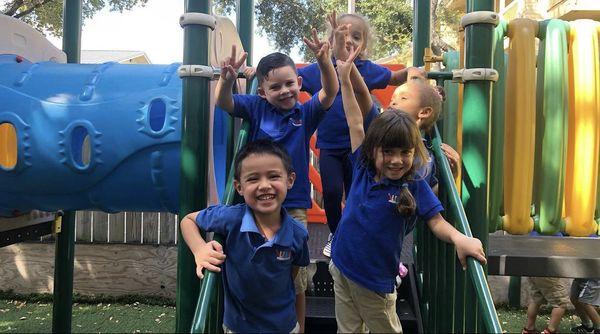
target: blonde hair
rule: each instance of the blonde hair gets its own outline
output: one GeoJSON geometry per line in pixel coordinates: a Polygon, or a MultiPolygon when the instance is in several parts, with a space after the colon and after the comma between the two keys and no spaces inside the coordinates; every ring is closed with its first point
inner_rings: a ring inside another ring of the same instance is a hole
{"type": "MultiPolygon", "coordinates": [[[[366,167],[376,171],[375,163],[376,159],[375,153],[378,148],[387,149],[385,148],[415,149],[413,164],[407,173],[401,178],[401,182],[406,182],[412,180],[418,170],[428,162],[429,156],[423,144],[421,135],[415,121],[406,113],[398,109],[388,108],[386,111],[376,117],[371,124],[368,129],[363,142],[360,162],[366,167]]],[[[403,185],[399,197],[397,208],[400,214],[408,216],[414,214],[416,209],[416,201],[408,189],[408,187],[403,185]]]]}
{"type": "MultiPolygon", "coordinates": [[[[364,16],[359,14],[353,13],[346,13],[338,15],[336,19],[338,22],[345,18],[354,18],[358,20],[362,21],[365,26],[365,30],[363,33],[363,37],[364,43],[362,47],[363,49],[359,56],[361,59],[365,59],[369,53],[371,49],[374,37],[373,29],[370,24],[368,19],[364,16]]],[[[333,31],[330,25],[328,27],[328,39],[331,44],[333,44],[333,31]]]]}
{"type": "Polygon", "coordinates": [[[422,121],[422,128],[424,132],[429,132],[433,127],[433,126],[440,116],[442,107],[442,99],[439,92],[437,91],[435,87],[429,84],[424,80],[415,80],[420,90],[420,104],[422,108],[429,107],[433,110],[430,116],[422,121]]]}

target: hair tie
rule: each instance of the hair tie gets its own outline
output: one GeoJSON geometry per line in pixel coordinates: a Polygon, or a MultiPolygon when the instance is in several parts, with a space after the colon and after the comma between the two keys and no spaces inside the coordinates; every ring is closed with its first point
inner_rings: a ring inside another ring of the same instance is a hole
{"type": "Polygon", "coordinates": [[[408,188],[408,183],[403,183],[401,187],[404,188],[408,188]]]}

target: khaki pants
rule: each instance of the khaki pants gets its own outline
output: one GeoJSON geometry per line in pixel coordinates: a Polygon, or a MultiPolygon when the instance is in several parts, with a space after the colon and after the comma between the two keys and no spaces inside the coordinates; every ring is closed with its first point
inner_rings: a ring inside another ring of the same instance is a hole
{"type": "Polygon", "coordinates": [[[363,287],[345,277],[331,261],[329,267],[330,272],[334,280],[335,304],[335,311],[338,330],[338,333],[366,333],[370,330],[373,333],[402,333],[402,328],[396,312],[396,292],[388,294],[381,294],[363,287]]]}
{"type": "MultiPolygon", "coordinates": [[[[299,294],[305,292],[308,286],[308,278],[307,267],[299,267],[298,273],[294,281],[295,290],[296,294],[299,294]]],[[[297,221],[303,223],[304,226],[307,227],[307,209],[301,208],[294,209],[287,209],[288,214],[292,217],[297,221]]]]}

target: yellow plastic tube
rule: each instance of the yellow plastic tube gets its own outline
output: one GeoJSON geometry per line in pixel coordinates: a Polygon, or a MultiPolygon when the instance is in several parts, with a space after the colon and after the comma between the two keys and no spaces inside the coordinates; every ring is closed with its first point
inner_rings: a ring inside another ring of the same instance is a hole
{"type": "Polygon", "coordinates": [[[9,170],[15,167],[17,160],[17,145],[16,132],[14,127],[9,123],[0,123],[0,167],[9,170]]]}
{"type": "Polygon", "coordinates": [[[570,53],[569,57],[570,77],[570,106],[568,132],[567,162],[565,180],[565,232],[572,236],[587,236],[597,232],[598,226],[594,220],[594,212],[596,204],[599,150],[600,150],[600,54],[598,38],[598,31],[600,23],[589,20],[578,20],[570,23],[570,53]]]}
{"type": "Polygon", "coordinates": [[[538,29],[538,22],[528,19],[515,19],[508,24],[507,35],[510,41],[508,54],[509,58],[506,84],[505,107],[504,173],[504,211],[505,215],[502,219],[503,229],[512,234],[527,234],[533,230],[534,223],[530,215],[531,211],[534,163],[536,98],[536,70],[535,39],[538,29]]]}

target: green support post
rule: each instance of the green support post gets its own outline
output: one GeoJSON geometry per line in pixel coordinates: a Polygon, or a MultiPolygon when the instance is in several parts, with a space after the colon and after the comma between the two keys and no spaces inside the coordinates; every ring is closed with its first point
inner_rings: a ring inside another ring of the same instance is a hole
{"type": "MultiPolygon", "coordinates": [[[[428,332],[429,326],[428,322],[430,311],[430,305],[428,302],[430,298],[429,294],[431,261],[429,261],[431,253],[429,249],[431,239],[427,234],[430,232],[419,223],[417,228],[414,230],[413,235],[415,242],[417,264],[417,272],[418,280],[421,284],[419,285],[421,305],[421,311],[423,322],[424,330],[428,332]]],[[[413,33],[412,37],[413,43],[413,66],[424,66],[424,49],[429,46],[430,38],[430,0],[414,0],[413,5],[414,10],[413,19],[413,33]]]]}
{"type": "Polygon", "coordinates": [[[72,309],[73,283],[74,260],[75,240],[75,211],[66,211],[62,218],[61,232],[57,234],[55,244],[55,261],[54,278],[53,301],[53,310],[52,333],[71,333],[72,309]]]}
{"type": "Polygon", "coordinates": [[[511,276],[509,280],[509,285],[508,298],[509,306],[516,309],[520,309],[521,307],[521,300],[520,296],[521,292],[521,277],[515,276],[511,276]]]}
{"type": "Polygon", "coordinates": [[[414,7],[413,22],[413,33],[412,37],[413,43],[413,66],[419,67],[424,65],[424,49],[430,46],[430,17],[431,5],[430,0],[414,0],[413,9],[414,7]]]}
{"type": "MultiPolygon", "coordinates": [[[[182,82],[182,123],[180,198],[179,220],[183,218],[186,214],[203,209],[207,206],[208,146],[208,131],[210,111],[210,78],[200,77],[183,77],[182,82]]],[[[196,303],[198,297],[200,284],[196,274],[195,262],[192,254],[185,243],[179,229],[178,240],[178,246],[176,332],[190,332],[196,303]]],[[[201,25],[185,25],[184,30],[184,50],[183,65],[209,65],[209,28],[201,25]]],[[[210,13],[210,0],[185,0],[185,13],[210,13]]]]}
{"type": "MultiPolygon", "coordinates": [[[[254,0],[237,0],[237,27],[240,38],[245,51],[249,54],[248,55],[246,62],[248,66],[252,66],[253,62],[252,52],[253,50],[254,22],[254,0]]],[[[246,87],[250,90],[250,84],[246,87]]]]}
{"type": "MultiPolygon", "coordinates": [[[[491,81],[467,81],[464,85],[463,120],[463,144],[462,201],[474,236],[480,239],[485,250],[487,248],[489,228],[487,205],[489,201],[488,182],[490,134],[489,124],[491,104],[491,81]]],[[[475,23],[465,26],[465,68],[491,68],[495,25],[488,23],[475,23]]],[[[494,0],[467,0],[467,13],[494,10],[494,0]]],[[[473,332],[478,330],[478,309],[474,307],[473,312],[465,312],[465,332],[473,332]]],[[[467,302],[475,300],[475,292],[472,285],[469,281],[465,297],[467,302]]]]}
{"type": "MultiPolygon", "coordinates": [[[[55,246],[55,259],[53,299],[53,312],[52,331],[55,333],[71,333],[72,309],[73,283],[75,241],[75,211],[68,211],[62,216],[61,231],[56,237],[55,246]]],[[[82,5],[81,0],[65,0],[63,8],[63,51],[67,54],[67,63],[79,63],[80,59],[81,37],[82,5]]]]}

